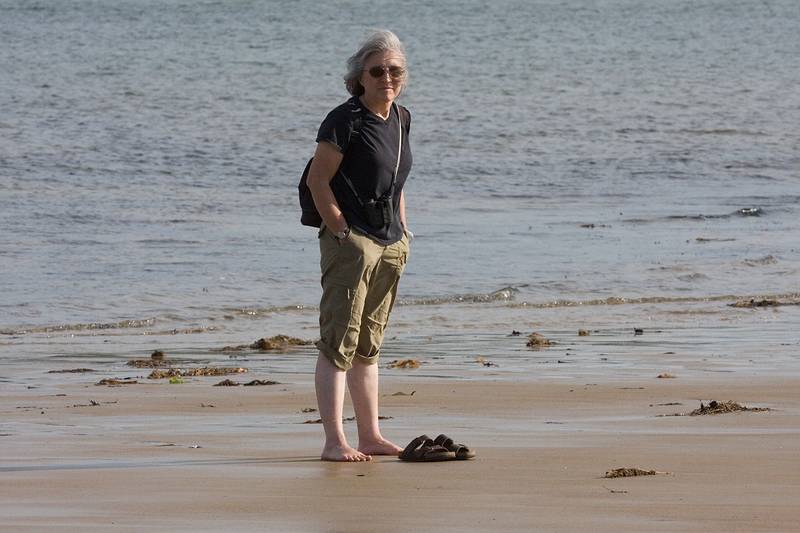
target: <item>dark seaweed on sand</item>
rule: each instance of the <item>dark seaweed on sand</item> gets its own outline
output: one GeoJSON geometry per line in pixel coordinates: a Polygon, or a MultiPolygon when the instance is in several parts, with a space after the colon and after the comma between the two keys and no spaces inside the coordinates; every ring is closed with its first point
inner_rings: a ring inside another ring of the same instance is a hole
{"type": "Polygon", "coordinates": [[[550,346],[554,343],[548,339],[544,336],[539,333],[535,332],[529,335],[528,338],[527,346],[533,348],[538,348],[550,346]]]}
{"type": "Polygon", "coordinates": [[[246,383],[241,383],[233,381],[229,379],[226,379],[214,385],[215,386],[237,386],[241,385],[246,386],[263,386],[274,385],[279,384],[279,382],[268,380],[260,380],[256,379],[246,383]]]}
{"type": "Polygon", "coordinates": [[[158,379],[180,377],[213,376],[218,376],[245,373],[249,371],[245,368],[231,367],[201,367],[203,368],[186,369],[184,370],[175,368],[171,368],[164,370],[154,370],[148,377],[148,379],[158,379]]]}
{"type": "Polygon", "coordinates": [[[660,474],[667,474],[667,472],[662,472],[654,470],[645,470],[637,468],[617,468],[606,472],[604,476],[606,478],[633,477],[640,476],[650,476],[660,474]]]}
{"type": "Polygon", "coordinates": [[[700,407],[689,413],[689,416],[711,415],[745,411],[760,412],[771,410],[768,408],[751,408],[744,406],[732,401],[724,402],[711,401],[706,405],[701,402],[700,407]]]}
{"type": "Polygon", "coordinates": [[[135,360],[130,360],[126,363],[128,367],[129,366],[136,368],[157,368],[168,367],[172,364],[168,361],[153,359],[133,359],[135,360]]]}
{"type": "Polygon", "coordinates": [[[114,386],[134,384],[138,384],[138,381],[131,379],[123,379],[107,378],[99,381],[95,385],[102,386],[100,385],[114,386]]]}
{"type": "Polygon", "coordinates": [[[738,308],[755,308],[772,307],[785,306],[800,305],[800,301],[783,301],[772,299],[763,299],[759,300],[753,299],[741,300],[728,305],[731,307],[738,308]]]}
{"type": "MultiPolygon", "coordinates": [[[[303,424],[321,424],[323,419],[319,418],[317,419],[312,419],[304,421],[303,424]]],[[[354,416],[350,417],[342,418],[343,422],[349,422],[357,420],[354,416]]],[[[386,420],[394,418],[390,416],[379,416],[378,419],[381,420],[386,420]]]]}
{"type": "Polygon", "coordinates": [[[235,346],[226,346],[220,349],[221,352],[237,352],[247,350],[270,351],[286,351],[297,346],[303,346],[310,345],[314,342],[284,335],[277,335],[267,338],[261,338],[250,344],[239,345],[235,346]]]}

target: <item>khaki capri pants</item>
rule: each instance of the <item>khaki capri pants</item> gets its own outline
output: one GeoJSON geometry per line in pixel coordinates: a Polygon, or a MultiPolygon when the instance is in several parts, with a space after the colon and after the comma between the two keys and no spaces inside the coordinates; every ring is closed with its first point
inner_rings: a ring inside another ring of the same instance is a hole
{"type": "Polygon", "coordinates": [[[352,227],[348,236],[340,241],[324,225],[319,234],[322,295],[320,306],[320,340],[315,344],[321,353],[340,369],[349,370],[352,366],[354,357],[367,364],[377,363],[388,319],[396,298],[398,283],[406,264],[409,252],[409,244],[407,236],[392,245],[383,246],[352,227]]]}

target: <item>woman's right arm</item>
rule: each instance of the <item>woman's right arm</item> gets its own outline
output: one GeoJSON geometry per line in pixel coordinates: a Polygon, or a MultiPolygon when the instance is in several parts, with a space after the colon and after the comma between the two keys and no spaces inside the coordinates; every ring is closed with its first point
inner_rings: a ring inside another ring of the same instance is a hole
{"type": "Polygon", "coordinates": [[[330,186],[330,182],[336,173],[343,159],[343,155],[336,146],[326,141],[319,141],[307,178],[307,184],[310,190],[316,206],[325,226],[334,233],[345,231],[349,225],[340,209],[330,186]]]}

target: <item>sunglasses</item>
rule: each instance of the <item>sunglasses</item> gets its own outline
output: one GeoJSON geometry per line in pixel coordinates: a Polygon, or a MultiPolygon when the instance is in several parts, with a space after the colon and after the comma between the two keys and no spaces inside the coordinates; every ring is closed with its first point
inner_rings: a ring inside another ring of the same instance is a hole
{"type": "Polygon", "coordinates": [[[404,67],[398,66],[390,66],[386,67],[380,66],[375,66],[371,68],[366,70],[372,78],[379,79],[385,76],[387,72],[392,79],[399,79],[404,76],[406,71],[404,67]]]}

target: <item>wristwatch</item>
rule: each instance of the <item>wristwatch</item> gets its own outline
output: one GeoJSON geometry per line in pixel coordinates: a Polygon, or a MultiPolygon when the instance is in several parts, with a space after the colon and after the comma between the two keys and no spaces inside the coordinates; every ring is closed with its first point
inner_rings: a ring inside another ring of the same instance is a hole
{"type": "Polygon", "coordinates": [[[342,240],[346,238],[349,234],[350,232],[350,228],[346,227],[343,231],[333,232],[333,234],[337,239],[342,240]]]}

